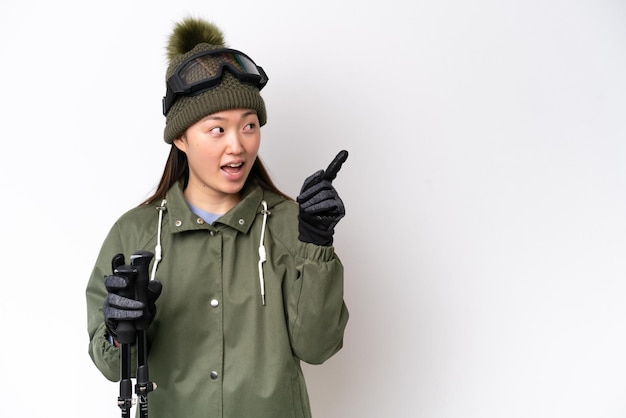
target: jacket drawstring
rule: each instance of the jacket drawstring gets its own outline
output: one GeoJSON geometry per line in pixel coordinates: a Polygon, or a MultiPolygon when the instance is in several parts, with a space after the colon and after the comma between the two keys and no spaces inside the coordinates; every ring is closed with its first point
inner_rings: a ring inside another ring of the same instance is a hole
{"type": "Polygon", "coordinates": [[[263,215],[263,219],[260,240],[258,252],[259,252],[259,260],[258,264],[260,287],[260,292],[262,301],[262,305],[265,306],[265,284],[264,279],[263,264],[266,260],[266,250],[264,244],[264,240],[266,227],[267,217],[270,213],[267,208],[267,204],[266,201],[262,201],[263,210],[261,212],[263,215]]]}
{"type": "Polygon", "coordinates": [[[162,258],[161,236],[162,228],[162,224],[163,214],[166,209],[167,200],[163,199],[160,206],[157,208],[159,212],[157,227],[157,242],[155,248],[155,260],[154,260],[152,272],[150,280],[154,280],[158,264],[162,258]]]}

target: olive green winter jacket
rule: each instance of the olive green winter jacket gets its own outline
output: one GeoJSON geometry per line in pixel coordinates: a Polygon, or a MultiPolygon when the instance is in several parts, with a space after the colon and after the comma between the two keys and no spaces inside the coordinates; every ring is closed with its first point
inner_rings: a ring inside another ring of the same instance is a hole
{"type": "MultiPolygon", "coordinates": [[[[162,257],[155,276],[163,283],[163,291],[156,303],[157,314],[148,331],[150,380],[159,386],[148,398],[150,418],[179,418],[212,417],[252,418],[311,417],[309,401],[300,363],[321,364],[341,348],[348,314],[343,298],[343,267],[333,248],[299,242],[298,236],[297,204],[257,187],[247,187],[241,202],[210,226],[191,212],[184,199],[181,185],[174,185],[167,195],[161,230],[162,257]],[[259,265],[259,247],[263,230],[263,200],[267,203],[269,213],[263,238],[268,260],[261,265],[267,304],[262,304],[259,265]]],[[[159,221],[158,205],[142,205],[127,212],[113,226],[103,244],[86,289],[88,315],[89,353],[96,366],[110,381],[120,381],[119,350],[108,342],[101,308],[105,297],[104,277],[111,274],[111,261],[115,254],[124,254],[127,261],[132,253],[141,250],[155,252],[159,221]]]]}

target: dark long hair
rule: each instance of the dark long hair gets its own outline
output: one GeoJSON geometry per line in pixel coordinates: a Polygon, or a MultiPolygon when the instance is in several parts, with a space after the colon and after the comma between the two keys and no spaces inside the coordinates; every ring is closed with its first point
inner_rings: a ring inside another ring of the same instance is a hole
{"type": "MultiPolygon", "coordinates": [[[[152,196],[145,200],[142,204],[147,204],[160,203],[165,197],[168,190],[182,178],[184,181],[183,187],[187,186],[189,178],[189,169],[186,154],[178,149],[173,143],[160,181],[156,190],[152,196]]],[[[279,190],[272,180],[267,170],[258,155],[246,181],[246,185],[251,184],[257,185],[266,190],[271,191],[288,200],[294,199],[279,190]]]]}

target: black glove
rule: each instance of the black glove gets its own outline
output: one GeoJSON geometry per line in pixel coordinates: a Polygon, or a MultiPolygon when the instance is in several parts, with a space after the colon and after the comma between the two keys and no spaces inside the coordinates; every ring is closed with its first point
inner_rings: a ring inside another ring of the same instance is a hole
{"type": "Polygon", "coordinates": [[[330,246],[333,242],[334,228],[339,221],[345,214],[344,205],[332,183],[341,167],[348,157],[348,151],[341,150],[325,171],[321,169],[306,179],[297,200],[299,204],[299,237],[300,241],[326,246],[330,246]]]}
{"type": "Polygon", "coordinates": [[[124,265],[124,257],[121,253],[114,257],[112,262],[113,274],[105,278],[105,286],[108,292],[103,305],[103,311],[106,328],[110,335],[116,340],[122,343],[133,343],[135,339],[135,321],[142,320],[145,325],[142,329],[146,329],[153,319],[156,313],[156,307],[155,303],[161,292],[162,286],[158,280],[152,280],[147,283],[147,296],[148,302],[147,306],[143,303],[135,299],[135,285],[134,281],[138,270],[132,266],[124,265]]]}

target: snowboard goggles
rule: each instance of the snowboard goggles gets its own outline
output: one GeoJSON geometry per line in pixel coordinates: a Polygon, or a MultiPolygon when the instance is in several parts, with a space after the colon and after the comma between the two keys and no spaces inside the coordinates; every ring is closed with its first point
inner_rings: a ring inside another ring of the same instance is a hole
{"type": "Polygon", "coordinates": [[[205,51],[194,55],[185,60],[176,70],[174,74],[166,82],[166,94],[163,98],[163,115],[167,114],[174,103],[179,97],[193,96],[215,87],[220,83],[224,70],[227,70],[241,82],[250,83],[260,90],[266,85],[268,78],[264,70],[245,54],[236,50],[223,48],[215,50],[205,51]]]}

